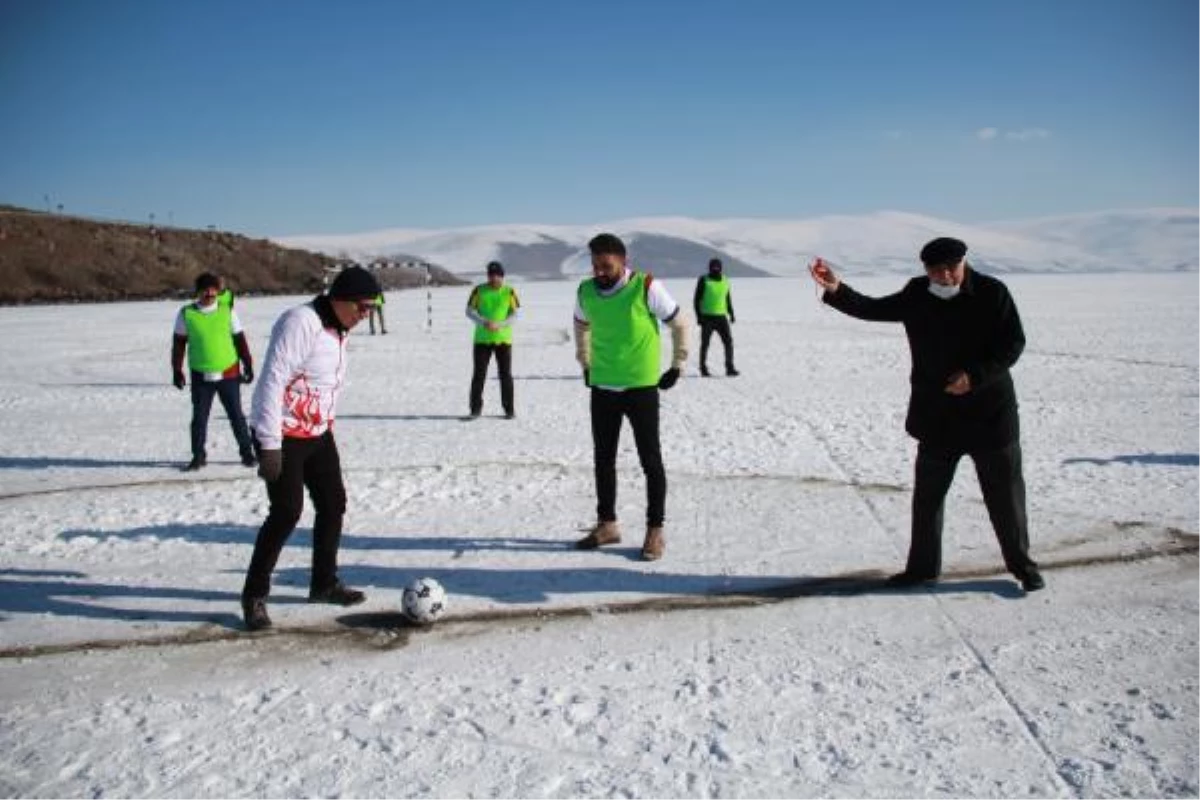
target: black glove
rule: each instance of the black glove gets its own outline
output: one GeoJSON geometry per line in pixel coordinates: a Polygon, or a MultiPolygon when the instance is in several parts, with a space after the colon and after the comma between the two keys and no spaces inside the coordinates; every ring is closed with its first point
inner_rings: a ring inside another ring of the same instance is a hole
{"type": "Polygon", "coordinates": [[[672,367],[662,374],[658,383],[658,388],[665,391],[673,387],[676,383],[680,375],[680,369],[672,367]]]}
{"type": "Polygon", "coordinates": [[[249,384],[253,382],[254,376],[252,365],[248,363],[244,363],[242,368],[241,379],[242,383],[249,384]]]}
{"type": "Polygon", "coordinates": [[[590,369],[584,367],[583,372],[583,376],[586,388],[591,386],[590,379],[590,369]]]}
{"type": "Polygon", "coordinates": [[[185,377],[183,372],[178,370],[174,372],[173,379],[173,384],[177,389],[182,390],[185,388],[186,382],[185,377]]]}
{"type": "Polygon", "coordinates": [[[730,318],[730,323],[733,324],[737,321],[736,320],[735,318],[731,313],[730,318]]]}
{"type": "Polygon", "coordinates": [[[257,472],[258,476],[268,483],[273,483],[279,479],[283,470],[282,449],[259,449],[258,454],[259,464],[257,472]]]}

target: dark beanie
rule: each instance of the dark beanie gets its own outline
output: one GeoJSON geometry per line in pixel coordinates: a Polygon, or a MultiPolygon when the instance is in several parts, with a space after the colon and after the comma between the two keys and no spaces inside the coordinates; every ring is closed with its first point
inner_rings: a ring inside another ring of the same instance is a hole
{"type": "Polygon", "coordinates": [[[501,263],[497,261],[492,261],[487,264],[486,271],[488,275],[496,275],[503,276],[505,275],[505,271],[501,263]]]}
{"type": "Polygon", "coordinates": [[[723,266],[722,261],[718,258],[711,258],[708,264],[709,270],[714,268],[721,269],[723,266]]]}
{"type": "Polygon", "coordinates": [[[940,237],[929,242],[921,249],[920,258],[923,264],[928,267],[954,263],[963,258],[966,254],[968,249],[966,244],[960,240],[948,237],[940,237]]]}
{"type": "Polygon", "coordinates": [[[356,265],[345,268],[334,279],[328,290],[329,298],[340,300],[355,300],[376,298],[382,291],[379,283],[374,275],[368,270],[356,265]]]}
{"type": "Polygon", "coordinates": [[[588,245],[590,252],[594,255],[610,255],[626,256],[626,249],[622,240],[615,235],[610,233],[601,233],[589,241],[588,245]]]}

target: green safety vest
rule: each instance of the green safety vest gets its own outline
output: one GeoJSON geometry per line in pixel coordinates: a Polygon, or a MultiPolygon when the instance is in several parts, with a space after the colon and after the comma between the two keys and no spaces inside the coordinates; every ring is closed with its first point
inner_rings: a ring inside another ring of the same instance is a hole
{"type": "MultiPolygon", "coordinates": [[[[498,289],[493,289],[489,284],[481,284],[475,288],[475,309],[480,316],[489,321],[502,322],[508,318],[513,307],[513,289],[507,285],[503,285],[498,289]]],[[[478,344],[512,344],[512,326],[506,326],[494,331],[488,330],[484,325],[475,325],[474,342],[478,344]]]]}
{"type": "Polygon", "coordinates": [[[184,320],[188,334],[188,362],[191,370],[204,373],[215,373],[222,372],[239,362],[231,331],[231,320],[232,312],[229,306],[218,303],[217,309],[209,313],[203,313],[192,303],[184,308],[184,320]]]}
{"type": "Polygon", "coordinates": [[[595,386],[638,388],[658,385],[660,363],[660,337],[658,321],[650,311],[646,298],[648,275],[635,271],[627,284],[615,294],[606,297],[600,294],[593,279],[584,280],[579,286],[578,299],[589,323],[591,332],[590,383],[595,386]]]}
{"type": "Polygon", "coordinates": [[[730,282],[723,276],[719,279],[714,279],[709,276],[704,276],[705,287],[701,302],[700,313],[707,316],[728,316],[728,299],[730,292],[730,282]]]}

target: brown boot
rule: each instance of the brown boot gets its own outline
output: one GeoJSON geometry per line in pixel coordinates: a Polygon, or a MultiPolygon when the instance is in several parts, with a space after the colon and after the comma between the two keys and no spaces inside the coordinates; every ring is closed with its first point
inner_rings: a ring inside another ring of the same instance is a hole
{"type": "Polygon", "coordinates": [[[603,521],[594,526],[586,536],[576,542],[576,548],[586,550],[595,549],[603,545],[615,544],[620,542],[620,531],[616,521],[603,521]]]}
{"type": "Polygon", "coordinates": [[[641,559],[647,561],[653,561],[661,558],[665,549],[665,543],[663,529],[662,527],[651,527],[647,529],[646,535],[641,552],[641,559]]]}

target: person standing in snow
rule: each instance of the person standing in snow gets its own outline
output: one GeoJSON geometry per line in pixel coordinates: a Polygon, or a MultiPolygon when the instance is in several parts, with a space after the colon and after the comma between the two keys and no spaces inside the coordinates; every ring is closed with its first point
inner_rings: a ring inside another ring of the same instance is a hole
{"type": "Polygon", "coordinates": [[[517,318],[520,304],[516,291],[505,283],[505,272],[501,262],[493,261],[486,266],[487,281],[474,287],[467,301],[466,315],[474,324],[473,349],[473,372],[469,397],[470,418],[477,418],[482,414],[484,385],[490,358],[495,355],[501,391],[501,401],[506,419],[513,419],[515,414],[512,368],[512,326],[517,318]]]}
{"type": "Polygon", "coordinates": [[[966,262],[967,245],[958,239],[942,237],[928,242],[919,253],[926,275],[911,279],[900,292],[877,299],[856,293],[819,257],[810,267],[811,276],[823,293],[823,302],[850,316],[869,321],[899,322],[904,325],[912,358],[906,429],[918,442],[912,510],[910,549],[905,570],[888,578],[892,587],[908,587],[935,582],[941,573],[944,502],[960,459],[966,454],[972,459],[1006,567],[1029,593],[1046,585],[1030,555],[1017,400],[1010,370],[1024,350],[1025,338],[1017,308],[1006,286],[995,278],[977,272],[966,262]]]}
{"type": "Polygon", "coordinates": [[[384,316],[385,295],[382,291],[376,298],[369,315],[369,330],[371,335],[375,335],[375,323],[377,317],[381,335],[387,334],[384,316]]]}
{"type": "Polygon", "coordinates": [[[381,290],[374,274],[356,264],[338,274],[325,294],[283,313],[273,327],[259,384],[253,396],[250,421],[259,455],[259,474],[265,482],[271,507],[259,531],[240,600],[247,629],[257,631],[272,625],[266,607],[272,573],[283,547],[301,517],[305,488],[310,493],[315,511],[309,602],[349,606],[365,601],[364,593],[343,584],[338,576],[337,562],[346,498],[339,456],[333,432],[336,408],[346,376],[346,346],[349,333],[369,312],[381,290]]]}
{"type": "Polygon", "coordinates": [[[597,524],[575,545],[581,549],[592,549],[621,541],[615,510],[617,491],[616,461],[622,419],[628,417],[645,478],[647,494],[646,531],[641,552],[642,560],[658,560],[665,550],[664,523],[667,482],[661,451],[659,424],[659,391],[673,388],[687,359],[687,331],[680,309],[663,284],[648,273],[629,268],[625,245],[617,236],[605,232],[589,241],[593,276],[579,283],[573,323],[577,358],[591,392],[590,403],[597,502],[597,524]],[[660,375],[660,321],[670,327],[673,347],[670,368],[660,375]]]}
{"type": "Polygon", "coordinates": [[[185,352],[191,379],[191,400],[193,410],[190,429],[192,458],[183,471],[196,471],[206,466],[208,424],[214,395],[219,398],[228,418],[237,443],[243,465],[251,467],[256,463],[246,422],[241,406],[240,386],[253,380],[252,360],[242,325],[231,303],[221,302],[221,278],[211,273],[203,273],[195,279],[196,300],[179,309],[175,322],[171,356],[174,386],[181,391],[188,384],[184,369],[185,352]]]}
{"type": "Polygon", "coordinates": [[[702,376],[709,377],[710,373],[707,366],[707,358],[711,337],[715,331],[723,343],[726,376],[735,376],[739,374],[734,365],[731,324],[736,322],[729,279],[723,274],[723,264],[719,258],[711,258],[708,265],[708,273],[698,279],[694,295],[694,310],[701,329],[700,370],[702,376]]]}

